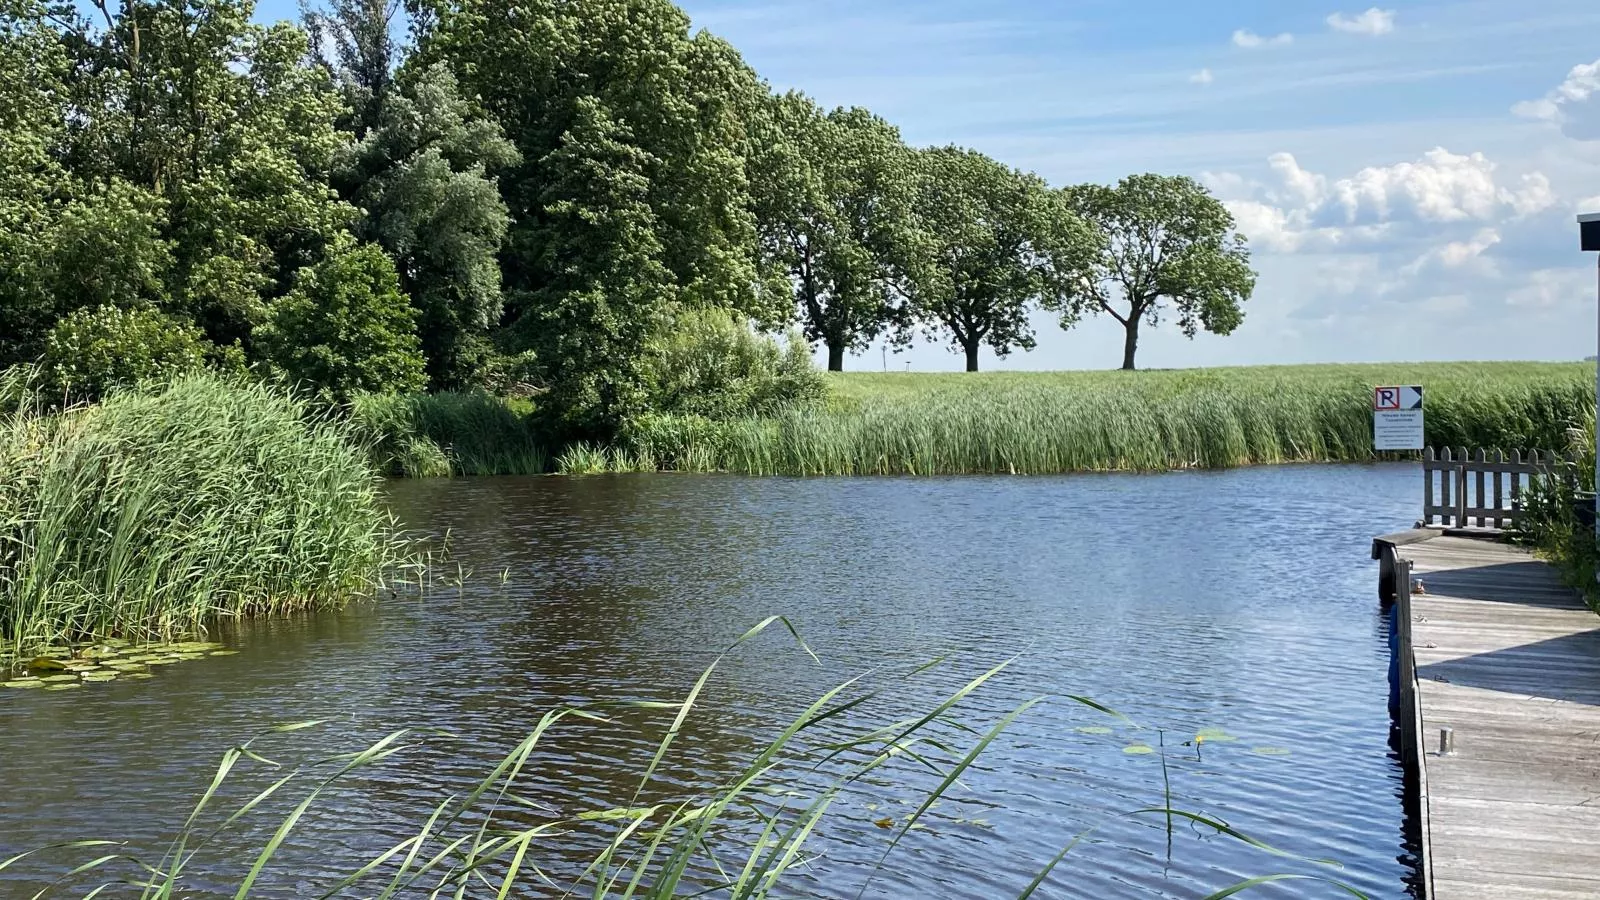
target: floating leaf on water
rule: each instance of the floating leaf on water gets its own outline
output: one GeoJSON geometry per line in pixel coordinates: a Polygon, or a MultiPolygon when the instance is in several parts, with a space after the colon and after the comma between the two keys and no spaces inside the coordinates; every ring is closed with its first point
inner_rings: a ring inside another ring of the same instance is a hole
{"type": "Polygon", "coordinates": [[[1154,753],[1154,749],[1147,745],[1141,744],[1133,744],[1123,748],[1123,753],[1131,755],[1144,755],[1154,753]]]}
{"type": "Polygon", "coordinates": [[[108,662],[106,667],[120,673],[143,671],[147,669],[146,665],[142,663],[134,663],[122,661],[108,662]]]}
{"type": "Polygon", "coordinates": [[[1107,735],[1113,733],[1113,729],[1105,726],[1083,726],[1075,729],[1079,733],[1094,735],[1107,735]]]}
{"type": "Polygon", "coordinates": [[[101,672],[87,673],[82,676],[82,680],[86,683],[93,683],[108,682],[116,679],[119,675],[115,672],[103,671],[101,672]]]}
{"type": "Polygon", "coordinates": [[[1199,731],[1196,736],[1198,740],[1208,743],[1217,742],[1229,742],[1238,740],[1235,736],[1228,734],[1225,730],[1218,728],[1206,728],[1199,731]]]}
{"type": "Polygon", "coordinates": [[[1265,756],[1287,756],[1291,755],[1291,751],[1286,748],[1266,746],[1252,748],[1254,753],[1265,756]]]}
{"type": "Polygon", "coordinates": [[[38,679],[25,678],[4,682],[0,682],[0,687],[22,689],[44,687],[43,682],[38,679]]]}
{"type": "Polygon", "coordinates": [[[176,657],[164,657],[158,657],[150,658],[143,661],[145,665],[164,665],[179,661],[176,657]]]}
{"type": "Polygon", "coordinates": [[[46,656],[40,656],[30,661],[25,667],[32,671],[63,671],[67,668],[67,664],[58,659],[46,656]]]}
{"type": "Polygon", "coordinates": [[[78,680],[78,676],[73,674],[59,674],[38,678],[40,682],[47,685],[59,683],[76,683],[78,680]]]}
{"type": "Polygon", "coordinates": [[[237,655],[240,651],[236,650],[226,650],[218,650],[210,652],[208,655],[212,657],[237,655]]]}
{"type": "Polygon", "coordinates": [[[79,674],[101,671],[103,667],[97,664],[87,663],[78,663],[67,667],[67,671],[79,674]]]}
{"type": "Polygon", "coordinates": [[[74,682],[70,683],[52,684],[44,686],[44,690],[49,691],[61,691],[79,689],[83,686],[81,683],[74,682]]]}
{"type": "Polygon", "coordinates": [[[154,677],[154,674],[147,671],[143,671],[141,672],[131,672],[127,673],[122,677],[129,679],[149,679],[154,677]]]}
{"type": "Polygon", "coordinates": [[[890,817],[885,817],[874,820],[873,824],[880,828],[887,829],[893,827],[895,820],[890,817]]]}
{"type": "Polygon", "coordinates": [[[107,646],[117,649],[127,648],[130,644],[130,642],[124,639],[116,638],[112,638],[105,641],[106,646],[107,646]]]}
{"type": "Polygon", "coordinates": [[[206,654],[199,652],[184,652],[177,654],[175,658],[179,660],[190,660],[204,658],[206,654]]]}
{"type": "Polygon", "coordinates": [[[579,813],[576,818],[580,820],[595,821],[631,820],[647,817],[655,811],[657,807],[645,807],[641,808],[620,808],[579,813]]]}
{"type": "Polygon", "coordinates": [[[182,653],[193,653],[206,652],[214,650],[223,649],[223,645],[213,642],[184,642],[171,645],[170,649],[175,652],[182,653]]]}

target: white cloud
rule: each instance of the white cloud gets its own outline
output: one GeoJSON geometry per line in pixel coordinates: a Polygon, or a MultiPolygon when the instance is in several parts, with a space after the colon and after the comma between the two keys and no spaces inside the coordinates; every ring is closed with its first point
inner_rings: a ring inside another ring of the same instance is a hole
{"type": "Polygon", "coordinates": [[[1189,82],[1197,84],[1206,85],[1210,84],[1215,80],[1212,71],[1208,68],[1204,68],[1189,77],[1189,82]]]}
{"type": "Polygon", "coordinates": [[[1548,181],[1540,172],[1524,175],[1516,188],[1498,183],[1495,176],[1496,165],[1480,152],[1462,156],[1439,147],[1424,154],[1419,160],[1382,167],[1370,167],[1333,184],[1319,209],[1320,217],[1350,224],[1405,219],[1436,223],[1487,222],[1506,217],[1524,217],[1542,211],[1556,202],[1548,181]]]}
{"type": "Polygon", "coordinates": [[[1505,302],[1509,306],[1541,311],[1583,308],[1594,300],[1593,275],[1584,267],[1556,269],[1543,269],[1532,272],[1523,285],[1507,294],[1505,302]]]}
{"type": "Polygon", "coordinates": [[[1540,99],[1519,102],[1512,107],[1512,112],[1520,117],[1551,122],[1559,126],[1566,135],[1576,140],[1585,141],[1600,140],[1600,59],[1592,63],[1578,65],[1572,68],[1563,82],[1540,99]]]}
{"type": "Polygon", "coordinates": [[[1468,268],[1486,275],[1496,274],[1498,270],[1491,262],[1483,258],[1483,253],[1501,242],[1501,236],[1495,228],[1484,228],[1466,240],[1450,242],[1428,250],[1411,263],[1400,270],[1404,275],[1415,275],[1426,269],[1435,268],[1450,270],[1468,268]]]}
{"type": "Polygon", "coordinates": [[[1272,154],[1268,159],[1269,166],[1282,180],[1290,196],[1303,206],[1313,206],[1321,202],[1326,190],[1326,180],[1323,176],[1308,172],[1301,168],[1293,155],[1286,152],[1272,154]]]}
{"type": "Polygon", "coordinates": [[[1574,207],[1577,213],[1584,214],[1600,212],[1600,194],[1596,196],[1585,198],[1578,201],[1574,207]]]}
{"type": "Polygon", "coordinates": [[[1395,10],[1385,10],[1373,7],[1362,13],[1349,16],[1337,12],[1327,17],[1326,22],[1334,30],[1347,33],[1375,36],[1393,33],[1395,26],[1394,22],[1396,14],[1395,10]]]}
{"type": "Polygon", "coordinates": [[[1239,29],[1232,34],[1232,41],[1234,45],[1243,48],[1252,49],[1270,46],[1281,46],[1293,43],[1294,37],[1289,33],[1281,33],[1275,36],[1266,36],[1260,35],[1246,29],[1239,29]]]}

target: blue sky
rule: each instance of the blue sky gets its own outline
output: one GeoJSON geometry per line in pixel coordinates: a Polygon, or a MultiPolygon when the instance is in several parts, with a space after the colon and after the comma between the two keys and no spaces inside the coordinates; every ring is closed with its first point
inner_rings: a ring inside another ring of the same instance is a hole
{"type": "MultiPolygon", "coordinates": [[[[1139,170],[1200,177],[1229,203],[1251,243],[1260,280],[1243,326],[1232,337],[1188,340],[1165,328],[1143,337],[1140,364],[1150,367],[1398,359],[1576,359],[1596,352],[1595,263],[1576,252],[1575,212],[1600,205],[1600,5],[1591,0],[1478,0],[1358,5],[1290,0],[1237,2],[1076,0],[688,0],[693,22],[730,40],[774,87],[802,89],[827,105],[864,105],[899,125],[912,144],[966,144],[1061,184],[1113,180],[1139,170]]],[[[984,368],[1104,368],[1120,361],[1120,336],[1111,320],[1092,321],[1067,334],[1041,316],[1038,350],[999,361],[985,355],[984,368]]],[[[959,369],[963,361],[944,347],[921,340],[911,351],[888,357],[891,369],[959,369]]],[[[847,366],[876,370],[884,364],[876,348],[847,366]]],[[[287,15],[292,8],[278,0],[260,9],[262,19],[287,15]]]]}

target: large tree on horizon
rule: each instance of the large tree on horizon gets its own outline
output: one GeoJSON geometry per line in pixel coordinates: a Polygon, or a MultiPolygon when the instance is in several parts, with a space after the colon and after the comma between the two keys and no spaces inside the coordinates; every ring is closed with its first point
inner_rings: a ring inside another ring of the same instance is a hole
{"type": "Polygon", "coordinates": [[[846,352],[865,348],[871,340],[886,333],[897,339],[905,337],[903,283],[913,228],[911,213],[915,187],[913,152],[903,144],[898,129],[863,108],[841,108],[826,112],[804,94],[793,92],[771,97],[757,129],[751,181],[763,263],[789,292],[806,340],[827,347],[829,371],[842,371],[846,352]]]}
{"type": "Polygon", "coordinates": [[[1228,209],[1193,178],[1140,173],[1123,179],[1114,186],[1088,184],[1063,189],[1069,206],[1096,230],[1097,249],[1090,263],[1063,283],[1063,292],[1056,305],[1066,325],[1082,314],[1109,314],[1124,327],[1123,370],[1134,370],[1141,325],[1159,326],[1164,315],[1175,312],[1181,332],[1191,339],[1202,329],[1218,335],[1231,334],[1243,321],[1242,305],[1253,293],[1255,280],[1245,239],[1235,232],[1235,222],[1228,209]]]}
{"type": "Polygon", "coordinates": [[[1058,274],[1083,270],[1093,246],[1088,229],[1038,176],[1016,170],[975,151],[957,147],[938,147],[918,152],[918,191],[915,209],[920,246],[912,286],[912,307],[930,339],[945,340],[965,356],[967,372],[978,372],[980,348],[987,345],[1002,359],[1016,349],[1029,350],[1036,344],[1028,313],[1037,305],[1050,302],[1059,295],[1058,274]]]}

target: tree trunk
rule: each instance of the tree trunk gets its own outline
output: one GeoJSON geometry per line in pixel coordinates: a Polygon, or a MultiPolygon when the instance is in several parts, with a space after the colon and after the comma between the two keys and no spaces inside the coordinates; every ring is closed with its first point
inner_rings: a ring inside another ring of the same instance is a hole
{"type": "Polygon", "coordinates": [[[828,343],[828,370],[831,372],[842,372],[844,359],[845,347],[842,343],[838,344],[832,343],[828,343]]]}
{"type": "Polygon", "coordinates": [[[1140,321],[1139,316],[1131,316],[1125,325],[1125,343],[1122,370],[1131,371],[1135,369],[1135,358],[1138,342],[1138,332],[1140,321]]]}
{"type": "Polygon", "coordinates": [[[966,359],[966,372],[978,372],[979,368],[978,355],[979,347],[977,343],[974,343],[965,347],[966,359]]]}

